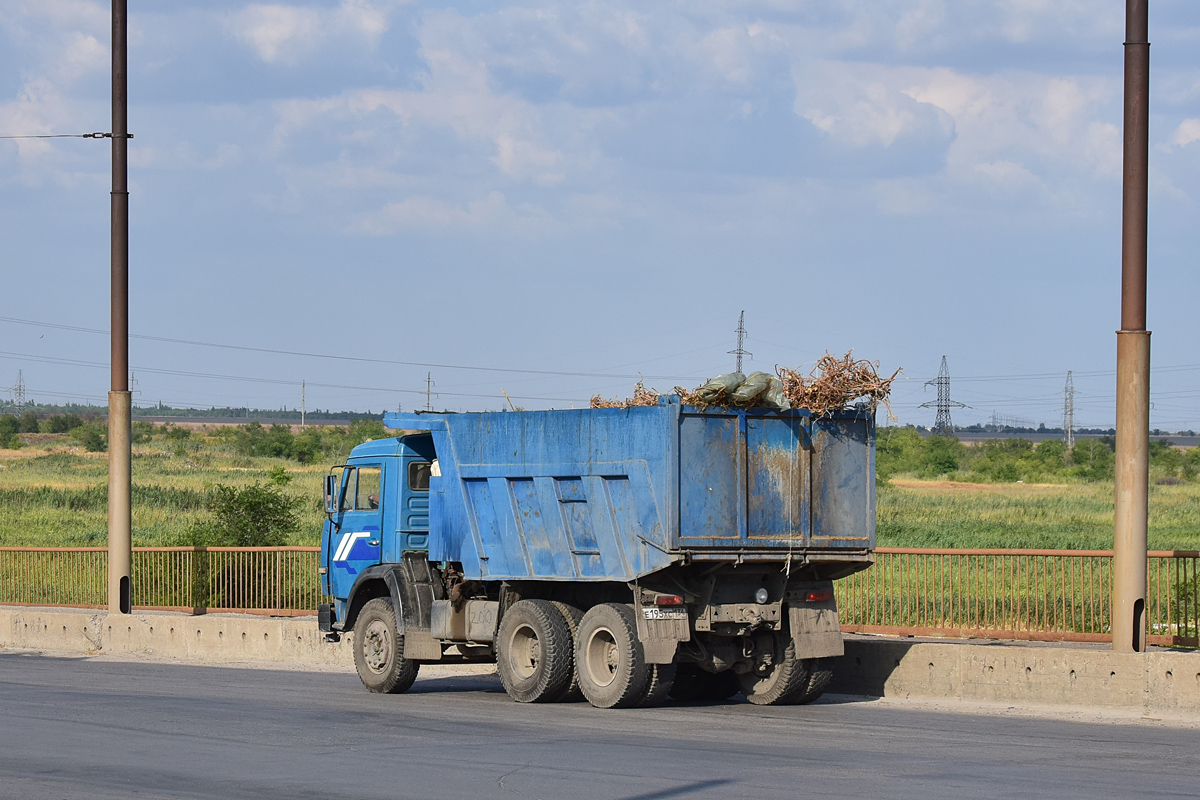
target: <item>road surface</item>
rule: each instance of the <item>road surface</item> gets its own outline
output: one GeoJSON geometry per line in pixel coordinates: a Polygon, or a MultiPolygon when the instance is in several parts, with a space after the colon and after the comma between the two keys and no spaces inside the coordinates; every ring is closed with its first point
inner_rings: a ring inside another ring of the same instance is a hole
{"type": "Polygon", "coordinates": [[[1200,788],[1200,730],[1146,723],[1120,724],[934,712],[841,698],[806,707],[760,708],[741,702],[605,712],[583,704],[521,706],[508,699],[493,676],[423,679],[405,696],[370,696],[353,675],[54,658],[0,651],[0,798],[289,798],[542,798],[656,800],[671,798],[1069,798],[1198,797],[1200,788]]]}

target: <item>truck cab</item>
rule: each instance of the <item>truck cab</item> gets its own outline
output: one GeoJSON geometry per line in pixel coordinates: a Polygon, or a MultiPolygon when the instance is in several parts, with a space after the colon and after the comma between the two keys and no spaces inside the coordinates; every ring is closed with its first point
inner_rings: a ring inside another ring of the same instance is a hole
{"type": "Polygon", "coordinates": [[[324,594],[336,599],[332,609],[333,619],[346,619],[347,602],[356,584],[376,566],[402,562],[405,553],[426,553],[429,543],[429,493],[434,454],[432,438],[428,433],[367,442],[355,448],[345,463],[332,468],[327,478],[327,518],[323,528],[320,564],[324,594]]]}

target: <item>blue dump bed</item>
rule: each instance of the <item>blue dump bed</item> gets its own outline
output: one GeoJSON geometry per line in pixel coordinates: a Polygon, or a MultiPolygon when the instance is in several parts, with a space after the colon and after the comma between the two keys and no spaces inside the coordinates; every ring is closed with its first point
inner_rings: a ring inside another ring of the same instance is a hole
{"type": "Polygon", "coordinates": [[[845,573],[868,566],[873,556],[875,520],[873,413],[855,410],[816,418],[803,411],[749,410],[687,407],[671,396],[650,407],[515,412],[386,414],[388,428],[431,433],[441,476],[430,479],[428,560],[460,562],[467,577],[500,580],[630,581],[678,563],[712,560],[823,562],[845,565],[845,573]]]}

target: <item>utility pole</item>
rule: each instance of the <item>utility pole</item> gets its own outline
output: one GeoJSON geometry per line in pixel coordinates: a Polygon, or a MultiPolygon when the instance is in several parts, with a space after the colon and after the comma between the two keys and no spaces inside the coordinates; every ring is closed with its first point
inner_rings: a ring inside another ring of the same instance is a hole
{"type": "Polygon", "coordinates": [[[934,427],[932,431],[934,435],[953,435],[954,430],[950,412],[951,407],[970,408],[965,404],[952,400],[950,394],[950,378],[946,356],[943,355],[938,377],[925,383],[926,387],[933,385],[937,390],[937,401],[920,404],[919,408],[936,407],[937,410],[934,427]]]}
{"type": "Polygon", "coordinates": [[[306,419],[306,383],[303,379],[301,387],[302,388],[301,407],[302,415],[301,428],[305,427],[306,419]]]}
{"type": "Polygon", "coordinates": [[[432,411],[431,399],[432,395],[432,387],[434,384],[431,379],[431,373],[427,373],[426,400],[426,411],[432,411]]]}
{"type": "Polygon", "coordinates": [[[108,557],[108,613],[129,614],[131,610],[131,396],[128,383],[128,237],[127,132],[127,0],[111,0],[112,50],[112,118],[111,141],[112,183],[110,199],[110,380],[108,419],[109,486],[108,557]]]}
{"type": "Polygon", "coordinates": [[[1124,47],[1124,91],[1121,328],[1117,333],[1115,516],[1111,626],[1115,652],[1142,652],[1145,648],[1145,614],[1147,577],[1150,333],[1146,327],[1149,86],[1148,0],[1126,0],[1126,33],[1124,47]]]}
{"type": "Polygon", "coordinates": [[[1073,426],[1075,390],[1073,386],[1073,380],[1072,371],[1068,371],[1064,391],[1063,430],[1065,442],[1068,449],[1073,448],[1074,444],[1073,426]]]}
{"type": "Polygon", "coordinates": [[[744,310],[742,310],[739,316],[739,320],[738,327],[735,331],[737,335],[737,345],[735,350],[728,351],[728,353],[736,355],[735,372],[742,373],[743,356],[748,356],[753,357],[753,354],[745,350],[743,346],[746,333],[744,326],[744,310]]]}

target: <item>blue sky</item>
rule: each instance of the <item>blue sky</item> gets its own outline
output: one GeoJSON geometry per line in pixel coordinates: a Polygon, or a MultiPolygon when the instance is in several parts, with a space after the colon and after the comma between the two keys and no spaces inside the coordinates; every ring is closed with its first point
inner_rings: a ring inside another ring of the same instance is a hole
{"type": "MultiPolygon", "coordinates": [[[[1118,305],[1122,0],[825,0],[810,2],[423,4],[371,0],[274,4],[130,0],[131,331],[142,336],[369,359],[319,358],[137,339],[130,345],[139,403],[297,407],[304,379],[309,408],[423,408],[426,373],[432,373],[438,408],[501,408],[502,389],[527,408],[583,404],[592,393],[625,396],[640,373],[663,391],[730,369],[738,311],[745,309],[752,369],[810,365],[827,350],[880,360],[883,370],[905,369],[893,405],[899,422],[932,423],[925,382],[948,355],[960,423],[991,420],[993,413],[1057,425],[1066,370],[1074,370],[1080,424],[1111,426],[1118,305]]],[[[1153,426],[1200,429],[1196,254],[1200,239],[1200,6],[1185,0],[1152,3],[1150,326],[1154,331],[1153,426]]],[[[108,145],[85,139],[0,140],[0,317],[102,331],[108,324],[108,145]]],[[[81,0],[8,0],[0,20],[0,135],[108,130],[108,5],[81,0]]],[[[107,338],[95,332],[0,321],[0,386],[22,374],[33,399],[104,398],[107,338]]]]}

